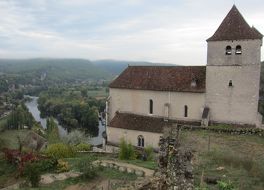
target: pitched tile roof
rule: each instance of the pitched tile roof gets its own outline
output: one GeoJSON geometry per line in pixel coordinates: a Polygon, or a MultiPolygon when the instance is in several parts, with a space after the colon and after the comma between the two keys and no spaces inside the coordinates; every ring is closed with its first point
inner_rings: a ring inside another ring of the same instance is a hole
{"type": "Polygon", "coordinates": [[[109,86],[111,88],[134,89],[141,90],[173,91],[184,92],[205,92],[206,66],[128,66],[128,68],[123,71],[109,86]],[[192,81],[196,83],[195,85],[191,85],[192,81]]]}
{"type": "Polygon", "coordinates": [[[235,5],[234,5],[221,24],[212,37],[211,37],[206,41],[215,41],[234,40],[254,39],[262,39],[263,35],[253,27],[250,27],[241,14],[235,5]]]}
{"type": "Polygon", "coordinates": [[[113,119],[112,119],[110,123],[110,127],[116,128],[120,128],[124,129],[141,131],[157,133],[163,133],[163,128],[167,125],[171,123],[176,123],[184,125],[191,125],[200,126],[200,121],[195,121],[191,122],[187,121],[171,120],[168,122],[164,121],[164,118],[160,117],[156,117],[137,115],[138,114],[125,113],[121,113],[117,112],[113,119]]]}

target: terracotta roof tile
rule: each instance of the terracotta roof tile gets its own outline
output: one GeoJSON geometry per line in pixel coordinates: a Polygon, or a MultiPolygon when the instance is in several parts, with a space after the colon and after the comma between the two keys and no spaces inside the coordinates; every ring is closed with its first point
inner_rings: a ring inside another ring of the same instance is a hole
{"type": "Polygon", "coordinates": [[[122,72],[109,86],[111,88],[136,89],[141,90],[148,90],[167,91],[190,92],[205,92],[206,66],[130,66],[122,72]],[[195,81],[196,85],[192,87],[191,83],[195,81]]]}
{"type": "Polygon", "coordinates": [[[206,41],[215,41],[234,40],[254,39],[262,39],[263,35],[253,27],[250,27],[241,14],[235,5],[234,5],[221,24],[212,37],[211,37],[206,41]]]}
{"type": "Polygon", "coordinates": [[[187,121],[171,120],[168,122],[164,121],[164,118],[158,117],[145,116],[128,113],[116,113],[116,114],[110,123],[110,127],[116,128],[120,128],[124,129],[133,130],[143,131],[157,133],[163,133],[163,128],[170,123],[176,123],[184,125],[191,125],[200,126],[200,121],[187,121]]]}

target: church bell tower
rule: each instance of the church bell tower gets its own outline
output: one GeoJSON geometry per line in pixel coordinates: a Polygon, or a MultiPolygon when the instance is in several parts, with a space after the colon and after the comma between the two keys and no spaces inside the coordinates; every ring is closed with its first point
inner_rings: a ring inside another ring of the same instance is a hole
{"type": "Polygon", "coordinates": [[[262,34],[255,28],[249,26],[235,5],[234,5],[212,37],[206,40],[208,45],[207,54],[206,79],[206,105],[210,110],[210,119],[211,123],[221,123],[256,126],[261,126],[262,117],[258,112],[259,91],[261,64],[261,58],[262,34]]]}

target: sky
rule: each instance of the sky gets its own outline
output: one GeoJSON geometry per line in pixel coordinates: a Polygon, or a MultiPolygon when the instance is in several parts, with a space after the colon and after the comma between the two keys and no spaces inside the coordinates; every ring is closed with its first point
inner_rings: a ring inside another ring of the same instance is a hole
{"type": "Polygon", "coordinates": [[[85,0],[0,0],[0,58],[34,58],[38,57],[59,58],[83,58],[92,60],[107,59],[138,61],[146,61],[162,63],[172,63],[180,65],[206,65],[207,46],[206,39],[212,36],[234,3],[250,25],[254,25],[258,30],[264,34],[264,0],[223,0],[219,1],[205,0],[85,0]]]}

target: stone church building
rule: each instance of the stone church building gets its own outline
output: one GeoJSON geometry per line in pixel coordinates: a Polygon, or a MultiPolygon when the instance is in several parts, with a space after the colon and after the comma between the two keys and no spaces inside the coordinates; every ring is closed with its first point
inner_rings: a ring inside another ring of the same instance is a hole
{"type": "Polygon", "coordinates": [[[107,143],[113,145],[117,145],[122,137],[133,145],[139,147],[150,146],[157,147],[163,128],[167,122],[187,125],[206,126],[216,124],[230,124],[238,126],[256,127],[260,127],[262,122],[262,117],[258,111],[259,91],[261,63],[261,58],[262,34],[253,27],[249,26],[243,17],[234,5],[212,37],[207,39],[207,66],[129,66],[109,85],[110,93],[107,103],[107,143]]]}

